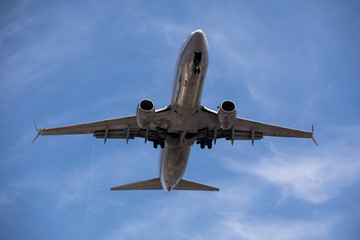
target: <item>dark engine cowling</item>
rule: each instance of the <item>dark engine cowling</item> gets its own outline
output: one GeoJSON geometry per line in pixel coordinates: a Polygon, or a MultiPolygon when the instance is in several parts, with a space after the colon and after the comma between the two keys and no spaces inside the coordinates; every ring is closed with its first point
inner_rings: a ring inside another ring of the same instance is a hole
{"type": "Polygon", "coordinates": [[[136,114],[136,119],[139,127],[143,129],[149,128],[148,127],[152,120],[153,116],[155,112],[155,107],[154,103],[151,100],[145,99],[141,101],[140,102],[137,107],[136,114]]]}
{"type": "Polygon", "coordinates": [[[231,129],[236,118],[236,106],[234,102],[229,100],[225,100],[227,101],[223,101],[219,107],[218,114],[218,119],[220,126],[220,128],[226,130],[231,129]]]}

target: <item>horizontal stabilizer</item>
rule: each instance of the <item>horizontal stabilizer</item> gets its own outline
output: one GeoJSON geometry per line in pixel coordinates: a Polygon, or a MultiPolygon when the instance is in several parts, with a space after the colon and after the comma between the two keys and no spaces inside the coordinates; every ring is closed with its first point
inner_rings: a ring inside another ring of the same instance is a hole
{"type": "MultiPolygon", "coordinates": [[[[161,183],[160,178],[155,178],[149,180],[141,181],[124,185],[119,186],[111,188],[112,192],[114,190],[163,190],[162,184],[161,183]]],[[[214,187],[202,184],[187,180],[183,179],[180,180],[180,181],[173,190],[188,190],[209,191],[219,191],[219,189],[214,187]]]]}
{"type": "Polygon", "coordinates": [[[210,186],[206,185],[191,181],[183,179],[180,180],[180,181],[173,190],[190,190],[207,191],[219,191],[219,188],[217,188],[210,186]]]}
{"type": "Polygon", "coordinates": [[[111,190],[161,190],[163,189],[161,183],[160,178],[153,178],[155,179],[146,180],[128,184],[115,187],[111,188],[111,190]]]}

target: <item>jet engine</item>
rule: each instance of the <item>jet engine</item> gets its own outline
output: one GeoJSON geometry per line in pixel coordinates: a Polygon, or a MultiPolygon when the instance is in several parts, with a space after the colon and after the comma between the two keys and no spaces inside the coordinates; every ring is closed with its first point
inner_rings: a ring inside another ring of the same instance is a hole
{"type": "Polygon", "coordinates": [[[236,118],[236,106],[234,102],[229,100],[226,100],[225,102],[224,100],[218,108],[218,119],[220,126],[220,128],[226,130],[231,129],[236,118]]]}
{"type": "Polygon", "coordinates": [[[153,116],[155,112],[155,107],[154,103],[151,100],[145,99],[141,101],[140,102],[137,107],[136,114],[136,118],[138,125],[140,128],[145,129],[149,126],[152,120],[153,116]]]}

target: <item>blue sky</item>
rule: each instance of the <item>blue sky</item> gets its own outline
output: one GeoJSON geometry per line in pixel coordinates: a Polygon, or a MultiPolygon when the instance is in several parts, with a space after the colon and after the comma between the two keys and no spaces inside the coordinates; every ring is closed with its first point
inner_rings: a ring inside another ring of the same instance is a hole
{"type": "Polygon", "coordinates": [[[360,4],[356,1],[231,1],[223,3],[216,1],[29,1],[2,1],[0,10],[0,122],[2,127],[0,171],[0,239],[242,239],[246,240],[269,239],[360,239],[360,135],[360,54],[360,4]],[[152,99],[158,108],[168,105],[177,55],[182,43],[189,33],[201,28],[209,39],[210,61],[201,104],[214,109],[226,98],[236,102],[240,117],[307,130],[314,124],[319,148],[310,140],[296,139],[264,138],[252,147],[249,141],[236,142],[233,147],[228,141],[219,141],[212,150],[201,150],[197,144],[193,148],[185,178],[219,187],[221,192],[195,192],[173,191],[167,195],[162,191],[147,191],[109,192],[110,187],[158,176],[159,149],[154,149],[140,139],[130,141],[128,145],[123,140],[109,140],[106,145],[89,135],[41,137],[34,144],[30,144],[36,134],[33,124],[34,119],[40,127],[51,127],[119,117],[134,114],[138,102],[144,98],[152,99]]]}

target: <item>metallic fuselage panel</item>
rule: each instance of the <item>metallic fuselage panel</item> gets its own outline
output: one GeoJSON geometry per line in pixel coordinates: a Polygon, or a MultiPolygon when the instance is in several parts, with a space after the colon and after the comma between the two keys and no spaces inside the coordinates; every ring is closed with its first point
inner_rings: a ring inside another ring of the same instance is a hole
{"type": "Polygon", "coordinates": [[[165,148],[162,150],[159,163],[160,169],[160,177],[163,188],[167,193],[177,185],[184,175],[188,161],[191,147],[196,140],[196,136],[192,137],[187,137],[186,133],[197,133],[198,129],[198,112],[200,108],[201,98],[205,78],[208,65],[208,44],[204,33],[200,29],[190,34],[181,47],[176,66],[170,102],[171,110],[172,108],[171,124],[168,129],[168,133],[174,133],[167,136],[165,148]]]}
{"type": "Polygon", "coordinates": [[[197,110],[200,105],[201,97],[205,78],[208,65],[208,46],[206,38],[202,31],[195,31],[189,35],[181,47],[177,62],[173,83],[172,92],[170,102],[171,107],[187,109],[197,110]],[[200,73],[196,73],[194,70],[195,66],[194,61],[194,57],[195,53],[201,53],[201,62],[199,63],[200,73]]]}
{"type": "Polygon", "coordinates": [[[174,188],[178,183],[181,179],[185,172],[187,165],[190,153],[191,147],[176,147],[174,148],[166,146],[161,152],[160,163],[160,179],[163,187],[166,192],[168,192],[174,188]]]}

